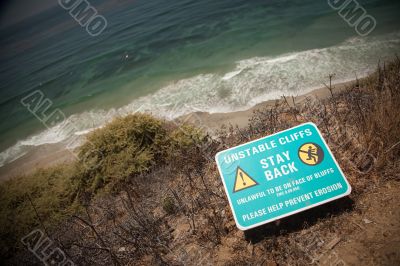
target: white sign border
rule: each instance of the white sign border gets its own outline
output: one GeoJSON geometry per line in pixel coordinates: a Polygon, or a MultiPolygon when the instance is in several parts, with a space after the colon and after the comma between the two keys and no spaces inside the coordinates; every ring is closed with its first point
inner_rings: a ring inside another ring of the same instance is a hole
{"type": "Polygon", "coordinates": [[[237,228],[244,231],[266,224],[280,219],[318,206],[335,200],[350,195],[352,190],[352,189],[347,179],[339,165],[337,161],[318,128],[315,124],[311,122],[307,122],[291,128],[260,138],[237,146],[218,152],[215,156],[215,158],[220,177],[224,186],[225,192],[227,196],[233,215],[237,228]],[[237,219],[237,216],[233,207],[231,198],[228,192],[227,186],[223,177],[222,171],[220,167],[218,158],[221,153],[247,145],[257,141],[277,135],[285,132],[291,130],[301,127],[306,125],[310,125],[314,127],[320,136],[328,151],[342,176],[348,187],[347,191],[344,193],[320,202],[316,203],[288,213],[273,218],[247,227],[241,226],[237,219]]]}

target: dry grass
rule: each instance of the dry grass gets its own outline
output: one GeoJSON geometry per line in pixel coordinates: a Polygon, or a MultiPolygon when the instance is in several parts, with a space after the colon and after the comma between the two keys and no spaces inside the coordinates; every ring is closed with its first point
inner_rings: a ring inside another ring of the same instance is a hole
{"type": "MultiPolygon", "coordinates": [[[[79,176],[84,188],[90,190],[97,175],[105,176],[100,188],[113,183],[114,194],[101,196],[85,202],[84,212],[65,220],[62,225],[52,232],[52,236],[75,263],[85,265],[134,265],[163,264],[178,265],[215,263],[229,265],[301,265],[315,263],[309,253],[318,251],[318,247],[308,249],[315,239],[350,232],[354,226],[348,223],[348,217],[353,213],[362,212],[357,201],[374,187],[384,184],[388,180],[399,180],[400,130],[400,61],[396,60],[388,65],[380,66],[375,74],[352,85],[340,92],[335,92],[335,88],[330,88],[333,93],[331,98],[324,100],[309,98],[299,103],[293,102],[289,105],[290,99],[277,100],[275,107],[256,111],[245,130],[231,127],[220,132],[217,139],[212,139],[194,128],[186,126],[179,128],[168,126],[146,117],[152,126],[143,128],[155,137],[145,145],[145,160],[140,160],[142,168],[134,166],[142,155],[134,153],[143,142],[138,142],[144,135],[129,132],[136,132],[135,121],[121,120],[91,135],[91,141],[107,152],[106,163],[96,172],[79,176]],[[353,187],[353,196],[290,217],[278,223],[266,225],[243,234],[236,229],[223,190],[215,163],[211,159],[218,150],[264,136],[309,121],[316,123],[319,127],[353,187]],[[133,126],[120,127],[122,122],[133,126]],[[118,178],[114,179],[115,173],[119,173],[118,178]]],[[[28,262],[30,258],[20,255],[19,262],[25,257],[28,262]]]]}

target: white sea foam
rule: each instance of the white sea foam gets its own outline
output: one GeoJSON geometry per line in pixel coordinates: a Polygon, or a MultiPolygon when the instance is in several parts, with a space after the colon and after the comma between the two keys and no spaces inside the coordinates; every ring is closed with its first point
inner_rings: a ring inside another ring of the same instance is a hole
{"type": "Polygon", "coordinates": [[[227,73],[222,77],[222,80],[228,80],[240,74],[243,70],[244,69],[241,69],[239,70],[227,73]]]}
{"type": "MultiPolygon", "coordinates": [[[[17,143],[0,154],[0,167],[24,155],[35,146],[52,143],[69,143],[69,139],[75,136],[82,136],[110,121],[114,117],[133,113],[137,111],[146,112],[169,119],[195,111],[218,112],[227,112],[247,109],[263,101],[278,98],[283,95],[297,95],[306,93],[315,88],[321,87],[330,73],[335,73],[337,82],[363,77],[375,69],[378,62],[392,57],[400,51],[400,33],[367,39],[363,38],[352,38],[339,45],[331,47],[291,53],[275,57],[258,57],[242,60],[237,62],[235,69],[223,75],[213,73],[203,74],[173,82],[155,93],[137,99],[125,106],[108,110],[94,110],[70,116],[65,123],[71,126],[58,125],[17,143]]],[[[74,145],[80,145],[78,140],[74,145]]]]}

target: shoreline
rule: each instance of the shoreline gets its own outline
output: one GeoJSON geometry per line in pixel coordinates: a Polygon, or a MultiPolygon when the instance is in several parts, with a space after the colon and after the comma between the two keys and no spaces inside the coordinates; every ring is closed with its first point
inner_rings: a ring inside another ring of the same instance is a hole
{"type": "MultiPolygon", "coordinates": [[[[73,162],[75,159],[74,155],[61,144],[45,144],[38,147],[19,158],[1,167],[0,168],[0,183],[18,176],[27,175],[39,169],[58,165],[73,162]]],[[[276,101],[282,99],[274,99],[259,103],[248,109],[241,111],[237,111],[222,113],[196,112],[181,116],[175,119],[178,123],[183,122],[193,123],[206,130],[211,134],[215,133],[223,125],[232,125],[241,128],[247,126],[249,120],[253,115],[254,111],[262,109],[274,105],[276,101]],[[201,122],[199,126],[199,121],[201,122]]],[[[321,87],[307,93],[294,97],[296,103],[301,103],[307,98],[311,97],[317,99],[323,99],[330,96],[330,91],[325,87],[321,87]]],[[[332,85],[335,93],[344,89],[348,85],[354,83],[355,80],[339,83],[332,85]]]]}
{"type": "MultiPolygon", "coordinates": [[[[236,111],[224,113],[219,113],[197,112],[191,113],[174,119],[179,122],[183,122],[184,121],[198,125],[198,122],[201,121],[203,125],[199,126],[211,131],[211,133],[221,128],[222,125],[227,125],[231,124],[240,128],[242,128],[248,125],[248,119],[253,116],[254,111],[263,109],[267,107],[272,107],[277,100],[283,100],[281,99],[277,99],[269,100],[259,103],[252,107],[248,109],[241,111],[236,111]]],[[[303,102],[307,98],[324,99],[330,97],[330,91],[325,87],[320,87],[304,94],[296,96],[293,96],[295,100],[296,104],[303,102]]],[[[356,80],[356,79],[331,85],[335,94],[336,93],[345,89],[348,85],[353,84],[356,80]]],[[[293,103],[289,102],[290,106],[293,103]]]]}

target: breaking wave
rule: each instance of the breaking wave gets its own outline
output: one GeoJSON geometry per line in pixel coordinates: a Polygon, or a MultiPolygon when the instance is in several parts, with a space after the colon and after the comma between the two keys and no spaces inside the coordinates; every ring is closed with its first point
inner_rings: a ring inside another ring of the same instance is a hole
{"type": "Polygon", "coordinates": [[[65,123],[73,124],[75,131],[66,130],[63,124],[45,130],[24,140],[18,141],[15,145],[0,153],[0,167],[23,156],[36,146],[55,143],[67,143],[70,138],[78,136],[83,136],[93,130],[102,126],[116,116],[121,116],[139,111],[170,119],[196,111],[214,112],[229,112],[247,109],[258,103],[285,95],[296,95],[303,94],[320,87],[326,82],[329,74],[334,73],[336,78],[336,83],[342,82],[365,76],[374,70],[379,62],[390,58],[400,51],[400,34],[396,33],[379,37],[361,38],[352,38],[338,45],[326,48],[304,51],[281,55],[276,57],[256,57],[236,62],[235,68],[230,72],[222,74],[210,73],[198,75],[193,77],[172,82],[155,93],[137,99],[125,106],[108,110],[93,110],[70,116],[65,123]]]}

